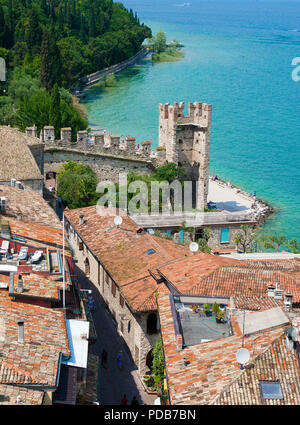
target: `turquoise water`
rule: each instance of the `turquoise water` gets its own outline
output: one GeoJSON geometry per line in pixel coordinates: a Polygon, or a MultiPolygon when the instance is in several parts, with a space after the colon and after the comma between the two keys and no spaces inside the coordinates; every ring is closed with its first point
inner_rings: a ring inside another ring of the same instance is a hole
{"type": "Polygon", "coordinates": [[[116,134],[135,136],[138,142],[151,139],[155,147],[158,143],[158,103],[178,101],[201,101],[213,104],[213,114],[211,144],[211,172],[251,192],[256,191],[257,196],[279,208],[265,226],[290,237],[300,237],[300,201],[299,194],[300,172],[300,82],[294,82],[291,77],[292,69],[291,62],[294,57],[300,57],[300,2],[288,0],[190,0],[190,7],[179,7],[183,2],[175,0],[124,0],[126,7],[136,10],[141,20],[151,27],[154,33],[161,28],[166,32],[169,40],[175,38],[185,44],[185,58],[180,62],[153,64],[149,61],[142,61],[132,68],[117,75],[117,87],[103,90],[97,87],[92,87],[83,103],[87,107],[90,125],[101,127],[116,134]]]}

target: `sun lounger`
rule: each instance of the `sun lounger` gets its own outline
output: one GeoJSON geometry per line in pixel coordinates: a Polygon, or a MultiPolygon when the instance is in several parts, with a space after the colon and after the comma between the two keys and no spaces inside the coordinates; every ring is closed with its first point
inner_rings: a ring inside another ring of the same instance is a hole
{"type": "Polygon", "coordinates": [[[22,246],[19,252],[18,256],[18,260],[26,260],[28,255],[28,247],[22,246]]]}
{"type": "Polygon", "coordinates": [[[7,255],[9,247],[9,241],[2,241],[2,244],[0,250],[0,254],[5,255],[7,255]]]}
{"type": "Polygon", "coordinates": [[[41,260],[41,259],[43,255],[43,251],[37,250],[39,251],[36,251],[33,255],[30,260],[31,263],[35,263],[41,260]]]}

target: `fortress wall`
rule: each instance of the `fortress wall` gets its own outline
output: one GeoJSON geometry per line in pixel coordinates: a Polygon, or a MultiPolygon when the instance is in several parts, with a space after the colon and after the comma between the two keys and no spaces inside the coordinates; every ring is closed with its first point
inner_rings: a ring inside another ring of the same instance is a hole
{"type": "Polygon", "coordinates": [[[69,159],[84,165],[90,166],[93,171],[97,174],[99,180],[108,180],[118,182],[120,172],[121,173],[128,172],[132,170],[144,174],[150,174],[155,168],[151,162],[148,163],[144,161],[134,160],[127,158],[122,159],[120,158],[107,157],[96,154],[85,154],[79,151],[68,151],[55,149],[57,150],[45,150],[45,162],[44,171],[45,175],[49,172],[53,171],[57,173],[61,170],[64,163],[69,159]]]}

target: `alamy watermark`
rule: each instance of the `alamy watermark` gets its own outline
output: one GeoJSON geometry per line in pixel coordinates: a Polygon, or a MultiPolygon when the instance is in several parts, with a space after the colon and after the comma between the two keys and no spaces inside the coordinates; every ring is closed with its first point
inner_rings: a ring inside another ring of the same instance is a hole
{"type": "Polygon", "coordinates": [[[0,57],[0,81],[5,82],[6,80],[6,63],[4,58],[0,57]]]}
{"type": "Polygon", "coordinates": [[[186,212],[196,211],[193,207],[193,192],[198,193],[198,188],[201,183],[189,181],[180,182],[178,179],[171,182],[165,181],[151,181],[150,186],[141,180],[133,181],[128,184],[127,173],[120,173],[118,185],[111,181],[103,181],[97,184],[97,192],[101,195],[97,203],[99,207],[110,207],[108,211],[102,208],[98,208],[98,214],[109,215],[116,215],[117,209],[119,208],[128,214],[142,214],[155,216],[160,215],[182,215],[186,212]]]}
{"type": "Polygon", "coordinates": [[[294,57],[292,61],[291,66],[295,67],[292,72],[292,79],[295,83],[296,82],[300,81],[300,57],[294,57]]]}

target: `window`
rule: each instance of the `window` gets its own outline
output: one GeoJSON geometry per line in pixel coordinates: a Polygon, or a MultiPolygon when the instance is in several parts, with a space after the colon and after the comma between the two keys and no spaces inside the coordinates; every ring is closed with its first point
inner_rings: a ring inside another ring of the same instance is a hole
{"type": "Polygon", "coordinates": [[[120,323],[120,328],[122,335],[124,332],[124,328],[122,320],[120,323]]]}
{"type": "Polygon", "coordinates": [[[111,291],[113,296],[116,297],[116,285],[112,280],[111,285],[111,291]]]}
{"type": "Polygon", "coordinates": [[[229,242],[229,229],[227,228],[222,228],[221,231],[221,235],[220,242],[223,243],[229,242]]]}
{"type": "Polygon", "coordinates": [[[283,397],[280,384],[277,380],[277,382],[273,381],[260,381],[261,394],[263,399],[283,399],[283,397]]]}
{"type": "Polygon", "coordinates": [[[81,242],[79,242],[79,250],[82,251],[83,251],[84,247],[83,249],[83,243],[81,242]]]}
{"type": "Polygon", "coordinates": [[[86,276],[89,276],[90,274],[90,265],[89,260],[90,259],[86,258],[84,263],[85,267],[85,272],[86,276]]]}
{"type": "Polygon", "coordinates": [[[109,285],[110,282],[109,281],[110,279],[108,274],[106,272],[105,276],[105,280],[108,285],[109,285]]]}
{"type": "Polygon", "coordinates": [[[154,249],[150,249],[145,252],[149,255],[150,255],[154,254],[156,251],[154,249]]]}
{"type": "Polygon", "coordinates": [[[153,334],[157,333],[157,317],[155,313],[150,313],[147,319],[147,333],[149,334],[153,334]]]}
{"type": "Polygon", "coordinates": [[[121,307],[124,307],[124,299],[122,295],[120,293],[120,303],[121,307]]]}
{"type": "Polygon", "coordinates": [[[129,321],[128,324],[128,329],[127,330],[129,335],[131,328],[131,321],[129,321]]]}

